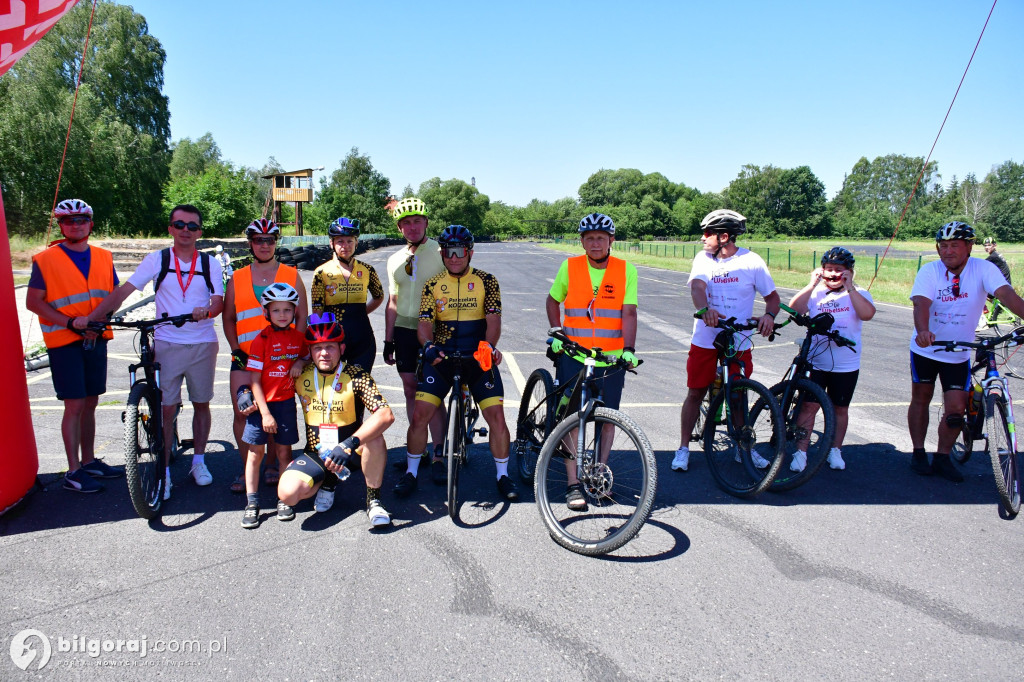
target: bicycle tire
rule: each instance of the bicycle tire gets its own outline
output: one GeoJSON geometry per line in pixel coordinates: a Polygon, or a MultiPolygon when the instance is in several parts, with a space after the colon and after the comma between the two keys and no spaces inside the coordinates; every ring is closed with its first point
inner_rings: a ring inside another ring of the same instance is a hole
{"type": "Polygon", "coordinates": [[[162,437],[160,423],[160,403],[155,390],[145,381],[140,381],[133,385],[128,398],[124,418],[124,442],[125,470],[128,490],[133,506],[141,518],[152,519],[158,515],[162,504],[166,471],[166,464],[163,457],[162,437]]]}
{"type": "Polygon", "coordinates": [[[950,455],[953,460],[962,465],[966,463],[970,458],[973,452],[973,437],[969,424],[965,423],[958,433],[951,449],[950,455]]]}
{"type": "Polygon", "coordinates": [[[785,439],[783,455],[784,462],[769,488],[774,491],[792,490],[809,481],[817,472],[826,460],[834,439],[836,423],[834,407],[825,390],[818,384],[802,376],[796,382],[796,386],[787,404],[783,405],[784,392],[789,382],[781,382],[770,388],[771,393],[779,402],[783,417],[785,439]],[[792,471],[785,461],[792,462],[792,456],[796,449],[797,443],[804,434],[810,437],[806,452],[806,464],[803,470],[798,472],[792,471]],[[819,404],[809,435],[806,424],[802,426],[797,423],[799,415],[809,397],[819,404]]]}
{"type": "MultiPolygon", "coordinates": [[[[771,485],[782,464],[782,451],[785,440],[784,424],[778,403],[766,387],[758,382],[744,378],[731,379],[728,391],[732,408],[723,414],[735,417],[737,408],[741,408],[743,424],[738,427],[728,425],[728,418],[706,425],[704,435],[704,452],[713,477],[722,489],[736,497],[749,498],[757,496],[771,485]],[[763,470],[755,467],[751,455],[754,451],[769,462],[763,470]],[[741,443],[734,438],[734,433],[740,437],[741,443]]],[[[727,391],[723,388],[709,405],[709,414],[717,414],[725,399],[727,391]]]]}
{"type": "Polygon", "coordinates": [[[553,402],[549,400],[541,410],[537,408],[555,389],[554,382],[549,372],[542,368],[533,371],[527,380],[520,403],[516,432],[516,455],[518,472],[522,481],[528,484],[532,483],[539,454],[545,440],[553,427],[554,415],[553,402]]]}
{"type": "Polygon", "coordinates": [[[595,435],[604,431],[605,424],[613,430],[606,461],[595,463],[581,481],[589,509],[573,511],[566,507],[566,491],[568,486],[567,465],[575,466],[575,455],[561,442],[578,426],[580,413],[574,413],[555,426],[541,450],[534,480],[535,495],[542,519],[550,535],[559,545],[576,553],[591,556],[601,555],[618,549],[637,535],[650,515],[657,488],[657,467],[653,450],[646,436],[637,424],[625,414],[609,408],[597,407],[586,423],[585,448],[592,451],[600,448],[601,444],[595,435]]]}
{"type": "Polygon", "coordinates": [[[1014,450],[1007,419],[1007,404],[1002,396],[989,394],[986,401],[986,448],[990,457],[1001,506],[1011,519],[1018,514],[1021,505],[1020,482],[1017,454],[1014,450]]]}
{"type": "Polygon", "coordinates": [[[710,388],[705,394],[699,405],[697,417],[692,431],[690,437],[690,441],[703,442],[704,431],[707,421],[707,416],[712,398],[712,392],[710,388]]]}
{"type": "MultiPolygon", "coordinates": [[[[461,456],[459,452],[465,448],[465,438],[458,432],[465,426],[460,418],[461,407],[459,401],[453,399],[449,404],[449,421],[446,434],[445,453],[448,468],[447,485],[447,495],[449,515],[453,521],[458,517],[458,480],[461,456]]],[[[453,390],[459,390],[457,386],[453,390]]]]}
{"type": "MultiPolygon", "coordinates": [[[[1018,345],[1010,346],[1005,344],[999,349],[1000,361],[1003,373],[1018,379],[1024,379],[1024,345],[1018,345]]],[[[1017,327],[1011,327],[1007,325],[1002,333],[1008,333],[1017,327]]]]}

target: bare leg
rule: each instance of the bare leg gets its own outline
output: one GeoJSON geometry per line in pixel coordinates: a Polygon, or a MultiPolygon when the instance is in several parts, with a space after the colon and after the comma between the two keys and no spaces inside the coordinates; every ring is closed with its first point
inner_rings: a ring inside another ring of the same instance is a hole
{"type": "Polygon", "coordinates": [[[914,449],[923,449],[928,428],[930,403],[934,393],[935,384],[913,383],[912,388],[912,394],[910,404],[908,408],[908,428],[914,449]]]}
{"type": "Polygon", "coordinates": [[[67,457],[69,473],[78,469],[81,465],[79,458],[79,453],[82,437],[82,423],[83,413],[86,409],[87,398],[81,399],[70,399],[64,400],[64,411],[61,426],[61,431],[67,457]]]}

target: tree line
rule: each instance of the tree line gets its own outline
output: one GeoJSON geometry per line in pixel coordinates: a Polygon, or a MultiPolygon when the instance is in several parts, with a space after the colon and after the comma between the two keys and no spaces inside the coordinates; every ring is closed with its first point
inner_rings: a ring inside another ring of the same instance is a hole
{"type": "MultiPolygon", "coordinates": [[[[317,178],[315,200],[303,210],[306,233],[324,233],[332,219],[342,215],[360,219],[365,232],[398,234],[385,206],[391,198],[416,195],[425,201],[434,225],[463,224],[477,232],[507,237],[566,235],[587,212],[611,214],[622,238],[696,238],[702,216],[719,207],[743,212],[752,234],[758,237],[837,237],[853,239],[887,238],[894,231],[925,159],[897,154],[856,161],[833,199],[826,198],[824,185],[807,165],[794,168],[746,165],[721,192],[703,192],[655,173],[631,169],[600,169],[579,186],[578,196],[549,201],[536,199],[521,207],[493,200],[465,180],[432,178],[399,193],[355,146],[330,174],[317,178]]],[[[261,176],[284,170],[272,156],[260,169],[242,167],[224,159],[212,135],[170,141],[168,98],[162,94],[165,51],[149,31],[144,17],[128,7],[104,0],[98,6],[61,185],[61,197],[82,197],[96,208],[98,231],[111,235],[162,234],[170,206],[191,202],[204,210],[206,236],[239,236],[248,222],[262,215],[270,186],[261,176]]],[[[81,2],[0,80],[0,176],[11,233],[38,234],[47,227],[90,7],[81,2]]],[[[1024,241],[1024,165],[1007,159],[979,179],[973,174],[943,182],[936,160],[927,165],[900,227],[901,238],[928,237],[947,220],[962,219],[1003,241],[1024,241]]],[[[294,220],[289,207],[283,221],[294,220]]]]}

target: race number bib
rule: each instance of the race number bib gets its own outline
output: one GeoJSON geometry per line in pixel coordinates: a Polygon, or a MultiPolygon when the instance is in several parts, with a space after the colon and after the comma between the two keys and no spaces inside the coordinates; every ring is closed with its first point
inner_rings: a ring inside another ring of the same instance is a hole
{"type": "Polygon", "coordinates": [[[319,427],[319,443],[321,448],[332,449],[339,444],[338,431],[338,426],[333,424],[321,424],[319,427]]]}

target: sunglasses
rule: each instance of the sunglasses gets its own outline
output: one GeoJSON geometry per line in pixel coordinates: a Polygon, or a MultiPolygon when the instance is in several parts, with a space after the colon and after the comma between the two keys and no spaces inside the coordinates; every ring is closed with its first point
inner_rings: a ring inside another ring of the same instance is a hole
{"type": "Polygon", "coordinates": [[[456,246],[454,247],[447,247],[442,250],[442,255],[447,258],[465,258],[467,251],[467,247],[463,246],[456,246]]]}
{"type": "Polygon", "coordinates": [[[952,285],[952,294],[954,298],[958,298],[960,294],[960,278],[959,274],[955,274],[953,278],[952,285]]]}
{"type": "Polygon", "coordinates": [[[417,262],[415,258],[415,254],[411,254],[407,259],[404,266],[404,270],[408,276],[415,280],[416,266],[417,262]]]}
{"type": "Polygon", "coordinates": [[[82,225],[91,222],[91,218],[87,216],[80,216],[67,216],[60,218],[58,222],[62,224],[78,225],[82,225]]]}
{"type": "Polygon", "coordinates": [[[277,242],[276,237],[270,236],[264,236],[262,237],[251,237],[250,240],[253,244],[262,245],[271,245],[277,242]]]}
{"type": "Polygon", "coordinates": [[[195,232],[202,229],[201,224],[196,222],[186,222],[181,220],[177,220],[170,223],[171,226],[179,230],[183,230],[187,228],[189,232],[195,232]]]}

